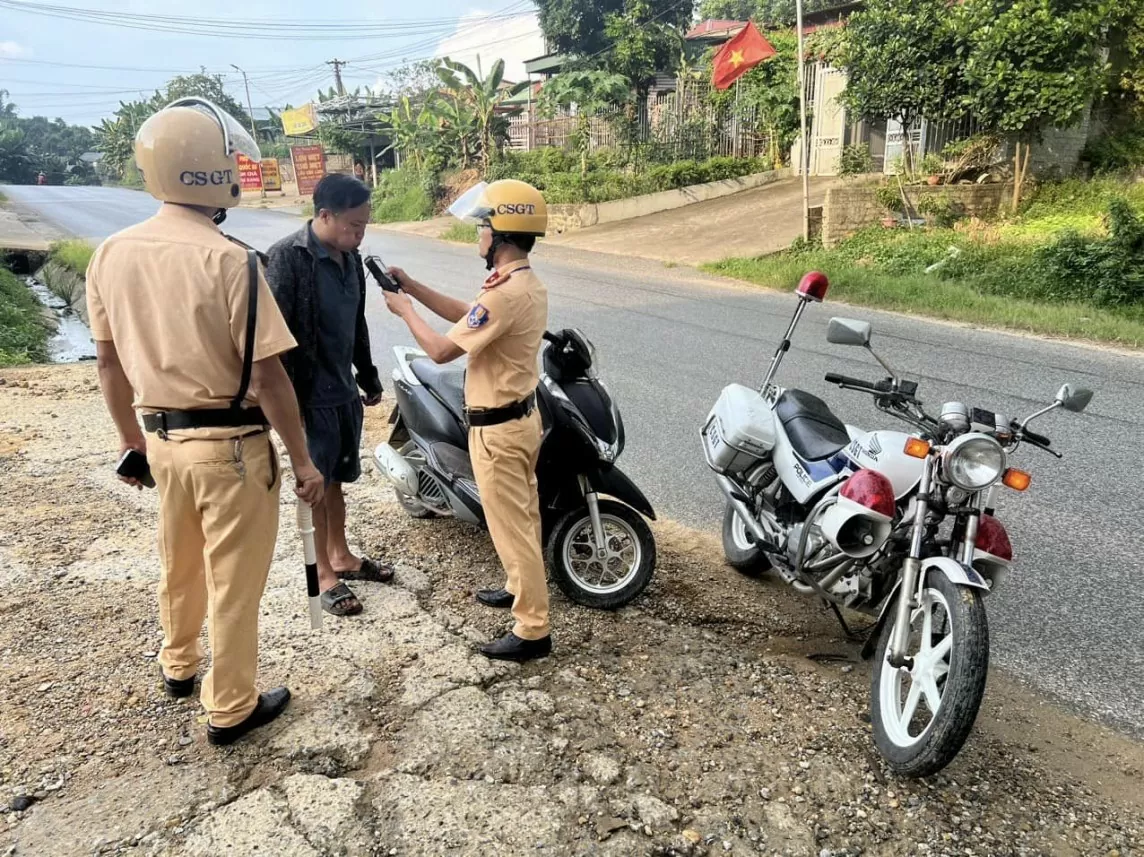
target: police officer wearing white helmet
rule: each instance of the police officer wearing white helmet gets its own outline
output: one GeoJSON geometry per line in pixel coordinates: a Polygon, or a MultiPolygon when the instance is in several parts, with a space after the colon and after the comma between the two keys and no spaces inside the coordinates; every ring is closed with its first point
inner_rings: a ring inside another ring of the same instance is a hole
{"type": "Polygon", "coordinates": [[[478,252],[492,272],[471,304],[448,297],[410,278],[400,269],[390,269],[404,293],[385,292],[388,309],[403,318],[420,347],[438,364],[468,355],[465,388],[466,417],[470,427],[469,451],[489,530],[507,577],[503,589],[477,592],[478,600],[490,607],[511,608],[515,622],[510,633],[480,648],[482,653],[493,659],[523,661],[546,656],[552,649],[536,472],[542,429],[535,393],[539,380],[538,355],[547,322],[547,290],[532,269],[529,256],[537,238],[544,235],[547,225],[547,205],[538,189],[521,181],[505,180],[475,186],[449,209],[455,216],[478,227],[478,252]],[[410,296],[455,326],[444,336],[432,330],[413,308],[410,296]]]}
{"type": "Polygon", "coordinates": [[[191,696],[203,654],[198,637],[206,618],[213,665],[202,681],[200,699],[208,715],[208,742],[226,745],[279,716],[291,696],[285,686],[259,694],[255,687],[259,609],[278,530],[280,472],[269,428],[277,430],[289,454],[299,498],[311,504],[321,499],[325,482],[309,458],[294,391],[279,357],[295,345],[252,251],[222,235],[217,225],[241,198],[237,154],[260,160],[257,146],[233,118],[205,99],[184,97],[151,116],[137,132],[135,158],[147,190],[163,203],[155,216],[108,238],[97,250],[87,271],[87,299],[102,391],[119,435],[121,449],[146,453],[159,496],[159,611],[164,638],[159,660],[162,684],[171,697],[191,696]]]}

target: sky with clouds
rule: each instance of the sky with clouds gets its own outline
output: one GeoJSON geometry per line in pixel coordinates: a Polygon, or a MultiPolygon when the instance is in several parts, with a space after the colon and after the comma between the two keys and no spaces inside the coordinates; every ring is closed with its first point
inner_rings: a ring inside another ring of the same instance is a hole
{"type": "Polygon", "coordinates": [[[120,101],[148,97],[173,74],[198,72],[201,67],[224,75],[229,93],[245,103],[242,76],[231,67],[232,63],[248,71],[254,108],[303,103],[333,84],[333,69],[325,63],[334,58],[347,61],[342,75],[347,88],[375,86],[391,69],[410,61],[446,55],[487,70],[497,58],[505,58],[507,79],[523,79],[523,61],[544,52],[532,0],[427,0],[419,5],[404,4],[399,14],[389,15],[381,4],[367,0],[325,0],[320,4],[286,0],[164,0],[53,0],[52,6],[80,10],[67,19],[34,14],[39,0],[1,0],[0,11],[0,84],[24,116],[45,115],[78,124],[94,124],[114,111],[120,101]],[[134,18],[136,14],[181,19],[157,25],[177,29],[181,32],[155,30],[156,21],[134,18]],[[273,32],[259,30],[259,22],[271,19],[281,26],[273,32]],[[220,20],[241,32],[219,32],[220,20]]]}

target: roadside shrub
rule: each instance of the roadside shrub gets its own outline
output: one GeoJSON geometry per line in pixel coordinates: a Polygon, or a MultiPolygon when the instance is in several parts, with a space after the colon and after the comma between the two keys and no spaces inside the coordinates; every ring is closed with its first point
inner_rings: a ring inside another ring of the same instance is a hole
{"type": "Polygon", "coordinates": [[[68,269],[82,276],[86,273],[87,268],[94,253],[95,249],[89,242],[75,239],[53,243],[50,248],[50,255],[53,260],[68,269]]]}
{"type": "Polygon", "coordinates": [[[0,366],[9,366],[32,362],[46,362],[48,358],[47,343],[50,333],[50,329],[39,303],[23,282],[7,269],[0,268],[0,366]]]}
{"type": "Polygon", "coordinates": [[[1107,132],[1098,138],[1089,142],[1082,153],[1082,158],[1090,163],[1094,172],[1100,174],[1126,172],[1144,168],[1144,125],[1135,123],[1132,127],[1107,132]]]}
{"type": "Polygon", "coordinates": [[[403,168],[396,170],[388,170],[379,174],[379,183],[372,196],[372,221],[380,223],[403,222],[428,219],[434,212],[434,197],[429,188],[436,187],[436,176],[429,180],[415,170],[403,168]]]}
{"type": "Polygon", "coordinates": [[[838,161],[838,174],[842,176],[857,175],[874,172],[874,162],[868,144],[845,146],[838,161]]]}
{"type": "Polygon", "coordinates": [[[1070,231],[1040,251],[1040,264],[1055,298],[1089,300],[1101,306],[1122,306],[1144,303],[1144,222],[1124,199],[1116,199],[1110,204],[1107,219],[1108,238],[1091,237],[1070,231]]]}

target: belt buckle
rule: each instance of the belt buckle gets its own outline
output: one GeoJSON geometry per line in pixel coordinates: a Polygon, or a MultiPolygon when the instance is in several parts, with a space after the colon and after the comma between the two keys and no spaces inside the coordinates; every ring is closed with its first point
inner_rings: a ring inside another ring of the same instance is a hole
{"type": "Polygon", "coordinates": [[[157,414],[159,427],[156,433],[157,437],[161,440],[168,441],[167,412],[160,412],[157,414]]]}

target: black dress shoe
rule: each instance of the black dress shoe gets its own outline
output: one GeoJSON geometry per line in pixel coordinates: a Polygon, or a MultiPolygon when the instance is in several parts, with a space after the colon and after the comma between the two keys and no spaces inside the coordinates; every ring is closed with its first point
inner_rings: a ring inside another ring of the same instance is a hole
{"type": "Polygon", "coordinates": [[[161,667],[160,672],[165,690],[168,696],[175,699],[186,698],[192,695],[194,690],[195,676],[187,679],[174,679],[166,676],[161,667]]]}
{"type": "Polygon", "coordinates": [[[256,707],[247,719],[238,724],[228,727],[218,727],[208,724],[207,730],[209,743],[216,746],[228,745],[244,736],[252,730],[270,723],[284,711],[290,699],[290,691],[284,686],[260,694],[256,707]]]}
{"type": "Polygon", "coordinates": [[[487,606],[498,608],[510,608],[514,601],[514,595],[503,588],[499,589],[487,589],[479,590],[476,594],[477,601],[487,606]]]}
{"type": "Polygon", "coordinates": [[[550,635],[537,640],[523,640],[511,632],[503,637],[480,647],[480,652],[491,659],[515,661],[520,662],[548,656],[552,650],[552,643],[550,635]]]}

